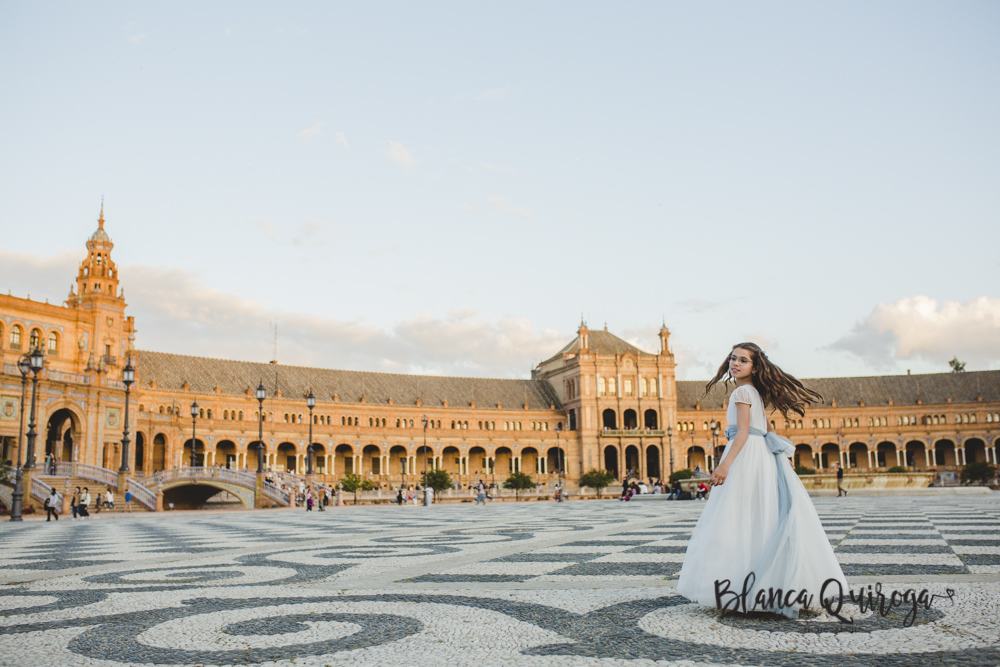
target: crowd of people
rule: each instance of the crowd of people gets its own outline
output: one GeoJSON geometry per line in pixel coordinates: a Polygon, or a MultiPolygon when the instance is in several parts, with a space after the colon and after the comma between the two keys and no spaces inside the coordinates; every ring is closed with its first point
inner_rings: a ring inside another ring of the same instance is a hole
{"type": "MultiPolygon", "coordinates": [[[[669,500],[687,500],[692,499],[691,492],[683,489],[680,480],[676,480],[671,484],[664,485],[659,479],[654,483],[651,491],[644,481],[631,481],[627,478],[623,481],[620,501],[630,501],[635,495],[650,493],[654,495],[667,494],[669,500]]],[[[706,500],[710,490],[703,480],[696,485],[694,499],[706,500]]]]}

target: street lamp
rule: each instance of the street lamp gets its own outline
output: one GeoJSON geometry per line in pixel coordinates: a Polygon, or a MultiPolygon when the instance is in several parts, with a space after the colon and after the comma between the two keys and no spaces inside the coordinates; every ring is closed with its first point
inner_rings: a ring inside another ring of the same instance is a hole
{"type": "Polygon", "coordinates": [[[427,483],[427,447],[426,443],[427,437],[428,420],[425,414],[422,418],[423,432],[423,443],[424,465],[424,476],[423,483],[426,490],[427,483]]]}
{"type": "Polygon", "coordinates": [[[672,426],[668,426],[666,431],[668,438],[668,445],[670,457],[670,473],[672,477],[674,470],[674,453],[672,447],[672,439],[673,431],[672,426]]]}
{"type": "Polygon", "coordinates": [[[191,447],[190,466],[195,468],[196,460],[196,422],[199,412],[199,407],[196,401],[191,406],[190,411],[192,419],[192,436],[191,447]]]}
{"type": "Polygon", "coordinates": [[[22,385],[20,411],[20,425],[18,434],[17,459],[17,467],[15,473],[15,486],[12,494],[11,521],[22,521],[23,487],[23,474],[21,462],[23,447],[24,421],[24,414],[27,379],[31,369],[29,356],[25,354],[19,358],[17,365],[22,375],[22,385]]]}
{"type": "Polygon", "coordinates": [[[306,475],[313,475],[313,411],[316,401],[313,393],[310,389],[310,392],[306,398],[307,405],[309,410],[309,443],[307,446],[307,464],[306,475]]]}
{"type": "Polygon", "coordinates": [[[27,470],[35,467],[35,443],[37,435],[36,426],[36,414],[37,396],[38,374],[44,366],[44,356],[40,348],[36,347],[30,354],[29,359],[29,364],[32,375],[32,394],[30,415],[29,422],[29,429],[27,435],[27,447],[26,458],[24,466],[27,470]]]}
{"type": "Polygon", "coordinates": [[[562,428],[562,422],[556,424],[558,463],[559,468],[558,473],[558,485],[559,491],[558,502],[563,502],[562,474],[563,472],[563,454],[560,443],[560,435],[562,428]]]}
{"type": "Polygon", "coordinates": [[[132,366],[131,357],[129,357],[126,366],[123,370],[122,375],[122,380],[126,387],[125,408],[123,437],[121,441],[122,445],[122,458],[119,473],[129,472],[128,457],[128,453],[130,441],[129,434],[129,410],[130,388],[134,381],[134,367],[132,366]]]}
{"type": "Polygon", "coordinates": [[[718,446],[718,437],[720,433],[719,423],[713,419],[710,423],[710,427],[713,438],[713,467],[717,467],[719,463],[718,446]]]}
{"type": "Polygon", "coordinates": [[[266,396],[266,391],[261,380],[256,391],[256,397],[259,403],[259,435],[257,445],[257,473],[263,473],[264,469],[263,464],[264,446],[262,438],[262,426],[264,417],[263,408],[263,402],[266,396]]]}

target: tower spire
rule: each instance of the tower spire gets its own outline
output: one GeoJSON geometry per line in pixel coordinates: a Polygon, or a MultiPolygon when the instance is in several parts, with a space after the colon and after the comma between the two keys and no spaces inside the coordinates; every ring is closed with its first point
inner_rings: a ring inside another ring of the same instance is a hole
{"type": "Polygon", "coordinates": [[[103,229],[104,225],[103,211],[104,201],[104,197],[102,194],[101,211],[100,209],[99,224],[99,229],[103,229]]]}

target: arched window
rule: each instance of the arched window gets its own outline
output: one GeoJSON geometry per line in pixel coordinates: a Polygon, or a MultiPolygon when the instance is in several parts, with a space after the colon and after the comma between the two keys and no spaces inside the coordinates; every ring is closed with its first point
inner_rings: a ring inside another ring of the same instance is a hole
{"type": "Polygon", "coordinates": [[[617,393],[616,378],[608,378],[608,391],[610,395],[616,395],[617,393]]]}
{"type": "Polygon", "coordinates": [[[238,414],[238,418],[241,422],[243,419],[243,412],[241,411],[240,410],[238,414]]]}
{"type": "Polygon", "coordinates": [[[229,418],[229,412],[228,410],[224,410],[223,416],[223,420],[228,420],[229,418]]]}
{"type": "Polygon", "coordinates": [[[975,424],[977,423],[977,416],[976,414],[972,414],[970,417],[970,423],[975,424]]]}
{"type": "Polygon", "coordinates": [[[160,406],[159,407],[159,414],[164,414],[165,410],[164,406],[162,405],[160,406]]]}
{"type": "Polygon", "coordinates": [[[657,382],[656,378],[649,378],[649,391],[651,396],[655,396],[658,394],[657,389],[657,382]]]}
{"type": "Polygon", "coordinates": [[[11,327],[10,342],[10,347],[13,349],[21,349],[22,329],[20,325],[15,324],[11,327]]]}
{"type": "Polygon", "coordinates": [[[286,413],[283,415],[284,421],[285,423],[289,423],[289,417],[288,413],[286,413]]]}
{"type": "Polygon", "coordinates": [[[58,354],[58,346],[59,338],[58,333],[53,331],[49,333],[48,340],[48,352],[50,355],[54,355],[58,354]]]}
{"type": "Polygon", "coordinates": [[[98,254],[97,256],[96,254],[96,263],[99,267],[100,266],[102,265],[102,255],[98,254]]]}
{"type": "Polygon", "coordinates": [[[606,379],[602,377],[603,378],[599,378],[598,387],[599,391],[599,395],[603,396],[607,394],[607,384],[606,379]]]}

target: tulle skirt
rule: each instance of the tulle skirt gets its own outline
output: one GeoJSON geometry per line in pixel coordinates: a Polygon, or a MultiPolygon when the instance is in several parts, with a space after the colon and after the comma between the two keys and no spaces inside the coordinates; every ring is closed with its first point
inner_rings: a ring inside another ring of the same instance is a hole
{"type": "MultiPolygon", "coordinates": [[[[677,592],[698,604],[741,611],[771,611],[795,618],[802,607],[820,610],[822,597],[835,597],[848,590],[845,577],[806,490],[785,457],[776,458],[767,448],[763,437],[750,435],[738,457],[732,464],[724,484],[713,488],[693,532],[679,577],[677,592]],[[779,475],[783,476],[789,498],[779,499],[779,475]],[[777,589],[781,590],[780,599],[776,599],[777,589]]],[[[730,440],[723,454],[724,461],[732,445],[730,440]]]]}

